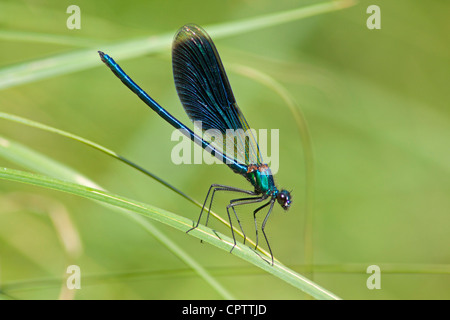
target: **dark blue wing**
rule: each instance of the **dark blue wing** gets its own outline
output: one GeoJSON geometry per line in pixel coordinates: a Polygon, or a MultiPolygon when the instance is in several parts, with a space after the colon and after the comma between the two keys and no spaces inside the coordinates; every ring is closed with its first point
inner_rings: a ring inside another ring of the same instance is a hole
{"type": "Polygon", "coordinates": [[[177,33],[174,39],[172,51],[172,59],[175,84],[179,97],[188,116],[195,123],[201,121],[202,130],[211,136],[211,129],[221,133],[223,139],[217,139],[215,132],[212,144],[228,155],[244,164],[261,164],[262,160],[255,137],[237,104],[232,91],[224,68],[216,48],[213,42],[206,32],[197,25],[190,24],[182,27],[177,33]],[[229,150],[231,145],[235,150],[229,150]]]}

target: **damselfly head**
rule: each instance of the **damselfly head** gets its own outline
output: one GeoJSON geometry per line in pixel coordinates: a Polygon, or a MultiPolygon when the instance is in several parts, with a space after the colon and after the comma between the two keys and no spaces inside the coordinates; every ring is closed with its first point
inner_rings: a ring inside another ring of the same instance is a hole
{"type": "Polygon", "coordinates": [[[290,192],[286,190],[282,189],[284,190],[279,191],[277,195],[277,200],[278,202],[284,210],[288,210],[290,206],[292,201],[290,192]]]}

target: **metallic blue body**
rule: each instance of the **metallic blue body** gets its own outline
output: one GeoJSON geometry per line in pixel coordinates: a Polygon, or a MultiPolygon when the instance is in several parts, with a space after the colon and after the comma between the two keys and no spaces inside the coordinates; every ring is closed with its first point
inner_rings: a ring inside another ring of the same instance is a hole
{"type": "MultiPolygon", "coordinates": [[[[190,231],[198,226],[207,201],[211,193],[211,199],[206,224],[207,226],[210,209],[216,191],[230,191],[245,194],[245,197],[231,200],[227,208],[229,223],[232,228],[230,209],[232,209],[235,215],[245,239],[245,235],[236,212],[235,207],[252,203],[259,203],[269,199],[266,203],[253,211],[256,231],[256,248],[258,244],[258,230],[256,220],[257,213],[264,208],[270,206],[261,226],[262,231],[271,255],[273,265],[273,256],[264,229],[275,202],[279,203],[285,211],[291,206],[291,194],[286,190],[277,190],[271,170],[263,161],[257,142],[243,114],[237,105],[226,74],[218,53],[213,42],[204,30],[193,24],[183,26],[176,35],[173,43],[172,56],[172,61],[175,84],[178,95],[189,118],[195,124],[200,121],[204,133],[211,129],[219,131],[225,138],[220,146],[215,139],[209,142],[199,136],[169,113],[154,100],[131,79],[109,55],[99,51],[101,59],[121,81],[145,103],[166,121],[208,152],[217,158],[237,173],[245,177],[254,187],[253,191],[222,185],[214,184],[210,187],[197,223],[190,231]],[[228,146],[228,142],[232,141],[233,149],[228,151],[224,146],[228,146]],[[230,129],[234,132],[230,139],[227,135],[230,129]]],[[[231,229],[235,246],[236,244],[233,228],[231,229]]]]}

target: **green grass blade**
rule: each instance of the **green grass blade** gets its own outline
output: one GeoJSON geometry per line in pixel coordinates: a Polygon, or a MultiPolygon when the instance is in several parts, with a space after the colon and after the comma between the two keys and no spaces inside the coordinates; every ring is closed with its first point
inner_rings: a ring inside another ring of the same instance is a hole
{"type": "Polygon", "coordinates": [[[41,154],[8,138],[4,137],[0,135],[0,157],[4,158],[13,163],[32,171],[51,176],[69,180],[80,184],[87,185],[98,188],[100,187],[87,179],[74,170],[60,164],[60,163],[41,154]]]}
{"type": "MultiPolygon", "coordinates": [[[[72,194],[89,199],[98,201],[124,209],[144,216],[184,232],[190,229],[192,225],[192,221],[186,218],[153,206],[146,204],[124,197],[113,194],[108,192],[45,176],[7,168],[0,168],[0,179],[9,180],[38,186],[72,194]]],[[[272,266],[261,258],[257,253],[247,246],[239,243],[233,249],[232,254],[272,274],[282,280],[300,289],[306,293],[317,299],[339,299],[337,296],[313,282],[277,262],[272,266]]],[[[231,238],[216,232],[209,228],[200,225],[197,229],[193,230],[188,234],[225,251],[228,252],[233,248],[233,242],[231,238]]]]}
{"type": "MultiPolygon", "coordinates": [[[[6,139],[0,136],[0,155],[9,160],[29,168],[38,172],[43,172],[48,175],[55,177],[60,177],[66,180],[75,182],[80,184],[98,189],[103,189],[92,181],[75,171],[31,149],[9,139],[6,139]]],[[[233,299],[233,296],[224,288],[200,265],[193,259],[189,255],[145,218],[141,216],[129,214],[126,210],[121,210],[122,213],[127,213],[129,218],[133,219],[178,257],[188,265],[220,294],[226,299],[233,299]]],[[[109,208],[120,209],[120,208],[108,206],[109,208]]]]}
{"type": "MultiPolygon", "coordinates": [[[[97,189],[103,189],[89,179],[74,170],[35,151],[23,145],[12,140],[0,136],[0,156],[22,166],[49,176],[61,178],[70,181],[75,182],[79,184],[97,189]]],[[[128,217],[136,222],[154,237],[170,251],[187,265],[202,278],[224,298],[229,300],[234,299],[233,295],[229,292],[199,264],[180,247],[150,222],[147,218],[137,215],[131,214],[127,211],[114,206],[108,206],[108,208],[127,214],[128,217]]],[[[101,201],[100,204],[105,205],[101,201]]]]}
{"type": "MultiPolygon", "coordinates": [[[[158,36],[144,37],[132,40],[118,42],[113,44],[92,46],[92,48],[79,50],[29,62],[20,63],[16,65],[4,68],[0,70],[0,89],[3,89],[47,78],[83,70],[102,65],[97,53],[99,49],[113,54],[116,59],[123,60],[161,51],[170,48],[174,32],[173,31],[158,36]]],[[[340,0],[321,3],[293,10],[286,11],[243,20],[208,26],[205,27],[215,39],[261,29],[284,23],[346,8],[355,4],[354,0],[340,0]]]]}
{"type": "Polygon", "coordinates": [[[94,45],[98,45],[99,41],[94,39],[78,38],[71,36],[63,36],[51,34],[48,34],[33,32],[13,31],[7,30],[0,30],[0,40],[18,41],[30,43],[31,42],[43,43],[63,45],[83,47],[93,47],[94,45]]]}
{"type": "Polygon", "coordinates": [[[124,163],[145,174],[175,192],[189,201],[200,206],[198,202],[157,176],[140,166],[122,156],[117,153],[94,142],[79,136],[44,124],[11,114],[0,112],[0,119],[4,119],[35,128],[60,135],[78,142],[80,142],[86,145],[110,156],[124,163]]]}
{"type": "Polygon", "coordinates": [[[340,0],[336,1],[324,2],[282,12],[275,13],[253,18],[248,18],[243,20],[206,27],[208,31],[213,38],[217,38],[249,32],[266,28],[290,22],[292,21],[304,19],[309,17],[347,8],[356,4],[357,0],[340,0]]]}

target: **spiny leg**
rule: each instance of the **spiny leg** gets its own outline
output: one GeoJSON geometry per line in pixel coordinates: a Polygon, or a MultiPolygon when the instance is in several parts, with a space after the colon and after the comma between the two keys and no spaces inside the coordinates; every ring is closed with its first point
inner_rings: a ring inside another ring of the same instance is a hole
{"type": "Polygon", "coordinates": [[[270,204],[274,202],[271,200],[262,206],[256,209],[253,214],[254,218],[255,227],[256,235],[256,242],[255,247],[254,249],[256,250],[258,246],[258,228],[256,218],[256,213],[270,204]]]}
{"type": "MultiPolygon", "coordinates": [[[[216,186],[211,196],[210,203],[208,211],[208,213],[206,221],[205,226],[207,226],[210,213],[213,201],[214,196],[216,191],[232,191],[247,194],[251,195],[255,195],[256,194],[255,192],[237,188],[221,185],[216,185],[216,186]]],[[[242,232],[242,227],[241,230],[242,232]]]]}
{"type": "MultiPolygon", "coordinates": [[[[229,208],[232,208],[236,218],[244,237],[244,239],[243,243],[245,244],[246,236],[241,224],[239,218],[235,209],[236,206],[254,203],[260,202],[264,200],[265,198],[264,196],[260,196],[258,197],[253,197],[234,199],[230,201],[230,203],[227,207],[227,213],[229,218],[230,224],[231,226],[231,217],[229,213],[229,208]]],[[[236,243],[233,229],[231,229],[234,242],[234,245],[230,252],[233,250],[236,245],[236,243]]]]}
{"type": "Polygon", "coordinates": [[[265,226],[268,219],[272,211],[275,202],[274,198],[270,203],[271,203],[269,210],[266,216],[263,221],[261,229],[266,241],[269,251],[271,255],[272,261],[272,266],[274,263],[274,259],[272,251],[270,247],[268,239],[264,230],[265,230],[265,226]]]}
{"type": "Polygon", "coordinates": [[[238,192],[251,195],[256,195],[255,191],[250,191],[238,188],[228,186],[219,184],[212,184],[209,189],[205,199],[198,219],[196,224],[190,229],[185,232],[188,233],[194,229],[197,228],[200,223],[203,212],[207,201],[211,192],[211,188],[213,191],[211,198],[210,205],[208,211],[206,222],[206,226],[207,224],[209,219],[209,215],[211,210],[212,202],[214,197],[215,191],[229,191],[238,192]]]}
{"type": "MultiPolygon", "coordinates": [[[[234,232],[231,216],[229,212],[230,206],[233,210],[238,223],[244,238],[244,244],[245,242],[246,236],[239,219],[237,213],[234,208],[234,206],[250,203],[259,202],[264,198],[258,197],[252,197],[250,198],[245,198],[235,199],[231,200],[229,205],[226,208],[231,231],[233,240],[233,246],[230,251],[230,254],[236,245],[236,241],[235,237],[234,232]],[[243,201],[241,202],[238,201],[243,201]]],[[[213,198],[215,191],[229,191],[238,192],[251,195],[257,195],[257,192],[226,186],[222,186],[217,188],[213,191],[212,198],[213,198]]],[[[210,208],[212,204],[212,200],[211,198],[210,208]]],[[[208,216],[209,218],[209,211],[208,216]]]]}
{"type": "Polygon", "coordinates": [[[215,187],[214,183],[213,186],[212,184],[208,190],[207,195],[204,201],[199,217],[196,224],[193,227],[186,231],[186,233],[188,233],[194,229],[197,228],[200,222],[202,214],[211,190],[212,188],[216,188],[215,187]]]}

